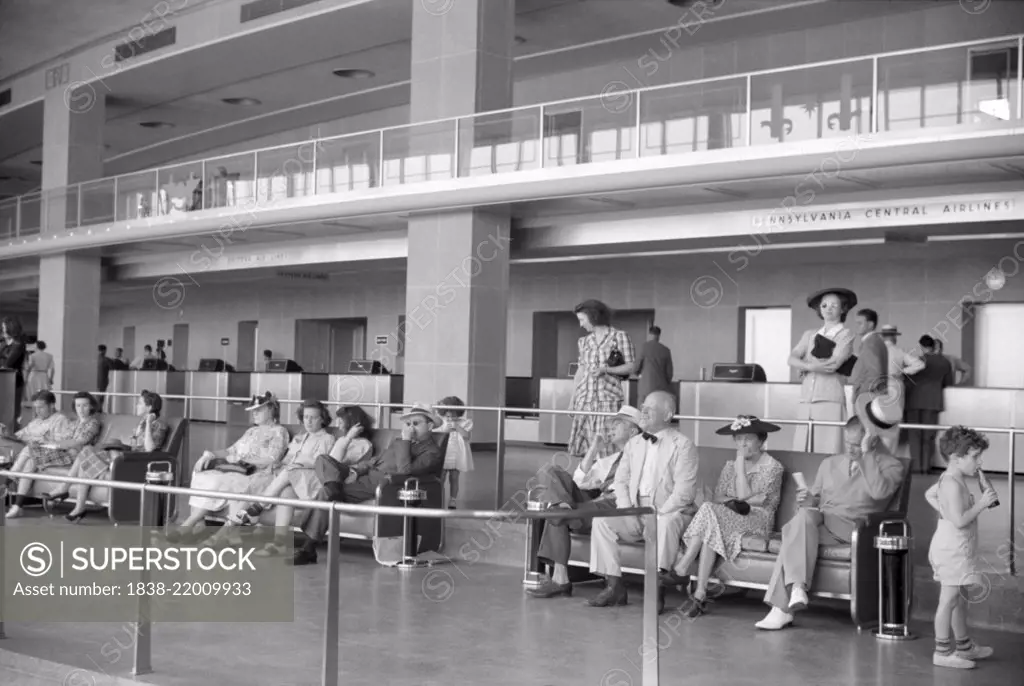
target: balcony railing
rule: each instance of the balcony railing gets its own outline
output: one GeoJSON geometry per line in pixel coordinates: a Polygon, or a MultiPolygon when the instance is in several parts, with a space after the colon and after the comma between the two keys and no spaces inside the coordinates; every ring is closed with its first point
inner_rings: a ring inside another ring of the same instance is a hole
{"type": "Polygon", "coordinates": [[[617,160],[874,133],[956,126],[980,126],[1019,121],[1022,116],[1022,65],[1024,34],[830,61],[634,90],[616,90],[611,83],[601,95],[336,136],[206,159],[95,180],[0,201],[0,241],[11,243],[40,236],[55,237],[80,227],[223,208],[260,209],[286,199],[339,194],[428,181],[500,174],[617,160]]]}

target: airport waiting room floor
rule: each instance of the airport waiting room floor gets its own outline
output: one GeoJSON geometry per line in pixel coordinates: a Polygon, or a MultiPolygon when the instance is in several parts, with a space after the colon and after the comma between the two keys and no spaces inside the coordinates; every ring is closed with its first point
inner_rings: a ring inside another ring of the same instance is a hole
{"type": "MultiPolygon", "coordinates": [[[[341,565],[340,682],[346,686],[384,684],[395,686],[431,684],[574,686],[640,686],[642,588],[630,588],[630,605],[611,609],[589,608],[583,602],[600,590],[594,582],[578,586],[574,597],[542,601],[523,595],[520,570],[501,566],[452,564],[408,572],[377,566],[367,546],[345,545],[341,565]]],[[[754,593],[747,598],[721,598],[709,614],[692,622],[671,611],[660,619],[661,683],[685,686],[785,684],[795,686],[831,686],[1020,685],[1024,669],[1020,635],[975,630],[973,636],[996,650],[994,657],[968,672],[942,670],[931,665],[931,626],[914,624],[919,640],[883,643],[868,633],[858,634],[844,612],[812,606],[792,628],[777,633],[759,632],[752,626],[766,611],[754,593]]],[[[140,682],[168,686],[302,686],[320,683],[326,569],[322,564],[295,569],[295,617],[292,623],[240,624],[155,624],[152,631],[154,673],[140,678],[140,682]]],[[[111,686],[130,675],[133,640],[128,624],[87,623],[39,624],[7,623],[7,639],[0,642],[0,682],[8,686],[111,686]]],[[[33,513],[10,526],[74,526],[33,513]]],[[[79,526],[107,526],[99,517],[79,526]]]]}

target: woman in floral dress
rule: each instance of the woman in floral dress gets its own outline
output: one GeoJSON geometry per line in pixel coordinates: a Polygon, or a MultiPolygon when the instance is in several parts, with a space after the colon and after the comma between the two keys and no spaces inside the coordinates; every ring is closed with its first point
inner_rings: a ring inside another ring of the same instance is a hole
{"type": "MultiPolygon", "coordinates": [[[[268,392],[262,396],[253,396],[250,406],[245,409],[251,413],[253,425],[230,447],[217,451],[204,451],[193,470],[191,485],[194,489],[236,493],[260,493],[273,481],[288,447],[289,431],[280,424],[280,405],[272,393],[268,392]]],[[[178,529],[168,534],[168,540],[175,542],[184,537],[190,537],[205,526],[205,519],[209,514],[220,511],[230,504],[225,498],[192,496],[189,501],[191,513],[178,529]]],[[[231,514],[248,504],[232,500],[231,514]]]]}
{"type": "MultiPolygon", "coordinates": [[[[128,442],[119,448],[113,447],[102,449],[86,445],[79,453],[71,472],[85,479],[109,479],[111,463],[116,455],[126,451],[151,452],[158,451],[163,447],[169,433],[167,424],[159,418],[162,408],[162,398],[159,394],[145,390],[139,394],[136,407],[136,413],[141,419],[128,442]]],[[[77,523],[86,515],[86,507],[91,486],[77,486],[76,507],[64,517],[70,522],[77,523]]]]}
{"type": "MultiPolygon", "coordinates": [[[[11,471],[31,473],[40,472],[52,467],[66,467],[72,463],[81,448],[96,441],[100,433],[101,426],[98,420],[91,416],[95,400],[89,401],[90,395],[86,393],[76,395],[75,405],[79,421],[74,422],[56,410],[56,398],[51,392],[43,390],[35,394],[32,399],[35,419],[14,435],[16,439],[26,444],[19,455],[11,471]],[[87,400],[79,400],[83,394],[87,400]]],[[[12,506],[7,513],[7,518],[21,517],[23,503],[32,486],[32,480],[23,478],[18,481],[17,493],[12,506]]]]}
{"type": "MultiPolygon", "coordinates": [[[[579,365],[575,378],[575,388],[570,409],[575,411],[616,413],[627,401],[624,381],[635,369],[635,348],[628,334],[610,326],[611,312],[605,304],[596,300],[587,300],[574,309],[580,324],[589,334],[579,340],[579,365]],[[622,364],[609,367],[608,362],[614,350],[621,354],[622,364]]],[[[599,433],[604,437],[605,455],[614,449],[609,431],[612,417],[608,416],[574,415],[567,452],[572,456],[582,458],[587,454],[593,437],[599,433]]]]}
{"type": "MultiPolygon", "coordinates": [[[[260,495],[312,501],[322,487],[315,470],[316,457],[330,454],[335,443],[334,434],[330,431],[331,419],[329,411],[322,402],[315,400],[305,400],[299,409],[298,416],[304,430],[292,439],[282,463],[283,467],[260,495]]],[[[219,545],[228,541],[235,526],[252,524],[257,520],[267,506],[257,503],[243,503],[215,536],[208,540],[206,545],[211,546],[219,545]]],[[[286,546],[283,539],[292,535],[289,528],[275,528],[275,543],[267,545],[282,553],[286,546]]]]}
{"type": "Polygon", "coordinates": [[[669,576],[669,585],[680,585],[686,583],[690,566],[699,557],[697,584],[690,599],[680,609],[687,616],[692,618],[706,613],[706,595],[708,582],[719,556],[731,562],[740,554],[742,537],[750,535],[768,537],[774,525],[776,511],[779,504],[784,471],[783,466],[763,449],[768,434],[778,431],[779,427],[750,416],[741,415],[731,424],[716,430],[717,435],[732,435],[737,448],[736,458],[725,465],[721,473],[713,501],[702,504],[684,533],[685,552],[669,576]]]}

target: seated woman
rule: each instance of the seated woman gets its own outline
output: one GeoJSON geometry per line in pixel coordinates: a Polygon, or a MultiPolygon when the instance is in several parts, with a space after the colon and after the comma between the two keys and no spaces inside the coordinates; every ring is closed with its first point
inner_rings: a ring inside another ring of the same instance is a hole
{"type": "MultiPolygon", "coordinates": [[[[563,468],[553,465],[544,465],[538,475],[540,495],[537,499],[548,503],[548,507],[580,510],[615,509],[617,505],[612,487],[623,448],[633,437],[641,432],[641,412],[630,406],[623,406],[609,423],[615,451],[608,455],[604,443],[604,433],[599,433],[594,436],[586,455],[571,477],[563,468]]],[[[566,519],[562,520],[547,520],[544,525],[538,550],[538,557],[553,564],[553,575],[541,586],[527,590],[528,595],[538,598],[550,598],[562,595],[571,596],[572,586],[568,576],[568,563],[571,550],[570,530],[582,533],[589,533],[593,519],[566,519]]]]}
{"type": "MultiPolygon", "coordinates": [[[[25,444],[19,453],[11,470],[15,472],[32,473],[51,467],[65,467],[73,463],[73,455],[57,446],[71,436],[76,426],[68,417],[56,411],[56,399],[53,393],[46,391],[40,391],[33,396],[32,400],[35,417],[30,423],[12,436],[6,426],[0,425],[0,437],[17,441],[25,444]]],[[[32,479],[18,478],[16,495],[12,505],[5,515],[9,518],[15,518],[21,516],[24,501],[32,486],[32,479]]]]}
{"type": "MultiPolygon", "coordinates": [[[[67,453],[67,459],[73,463],[68,477],[79,477],[80,463],[75,460],[84,448],[95,445],[102,432],[102,423],[98,416],[99,412],[99,401],[91,394],[87,392],[79,392],[74,397],[74,404],[77,420],[72,426],[71,433],[66,439],[56,442],[57,448],[67,453]]],[[[64,501],[68,498],[71,485],[66,483],[58,486],[52,493],[44,494],[42,498],[45,509],[49,510],[53,504],[64,501]]]]}
{"type": "MultiPolygon", "coordinates": [[[[331,420],[329,411],[324,404],[316,400],[305,400],[297,413],[304,430],[293,438],[282,462],[283,468],[263,491],[261,495],[306,500],[313,500],[322,486],[315,472],[316,457],[331,452],[335,442],[333,434],[328,430],[331,420]]],[[[245,509],[241,509],[205,544],[209,546],[220,545],[231,537],[233,526],[250,524],[259,518],[266,506],[254,502],[245,509]]],[[[283,553],[290,534],[289,528],[292,515],[292,508],[286,508],[288,520],[275,530],[275,540],[267,545],[268,552],[283,553]]]]}
{"type": "MultiPolygon", "coordinates": [[[[269,391],[263,396],[253,396],[251,404],[245,409],[250,412],[253,424],[233,445],[218,451],[205,450],[193,469],[191,487],[196,489],[236,493],[262,493],[272,481],[288,448],[289,434],[288,429],[279,424],[281,406],[269,391]]],[[[223,509],[230,504],[226,499],[192,496],[189,501],[191,513],[178,529],[169,533],[168,541],[175,542],[196,533],[204,527],[206,516],[223,509]]],[[[232,501],[230,515],[245,507],[244,503],[232,501]]]]}
{"type": "MultiPolygon", "coordinates": [[[[109,479],[111,463],[115,456],[124,452],[154,452],[162,448],[168,435],[168,425],[159,418],[162,407],[162,397],[158,394],[143,389],[138,399],[135,412],[141,419],[129,440],[128,444],[110,445],[106,448],[89,446],[82,447],[71,471],[81,478],[98,480],[109,479]]],[[[91,487],[80,484],[77,488],[75,508],[64,518],[73,523],[78,523],[86,514],[86,506],[91,487]]]]}
{"type": "Polygon", "coordinates": [[[732,424],[715,431],[720,435],[732,435],[737,449],[735,460],[728,462],[722,470],[713,501],[704,503],[699,509],[683,535],[685,551],[663,581],[667,585],[682,585],[688,582],[689,568],[699,556],[697,583],[691,597],[680,609],[687,617],[693,618],[706,613],[706,598],[708,581],[719,556],[731,561],[740,554],[742,537],[749,535],[768,537],[774,525],[775,515],[780,499],[784,467],[763,449],[768,434],[779,430],[778,426],[760,420],[753,416],[740,415],[732,424]]]}

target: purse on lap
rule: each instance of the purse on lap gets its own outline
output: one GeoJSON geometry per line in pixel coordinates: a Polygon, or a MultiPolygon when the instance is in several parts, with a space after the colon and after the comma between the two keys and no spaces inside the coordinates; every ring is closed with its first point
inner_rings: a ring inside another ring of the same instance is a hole
{"type": "Polygon", "coordinates": [[[214,470],[222,472],[230,472],[239,473],[247,476],[251,475],[257,470],[256,466],[246,462],[239,462],[233,463],[224,458],[217,457],[208,462],[204,471],[210,470],[214,470]]]}
{"type": "Polygon", "coordinates": [[[745,516],[749,514],[751,508],[748,502],[735,499],[731,499],[723,503],[724,506],[736,513],[742,516],[745,516]]]}

